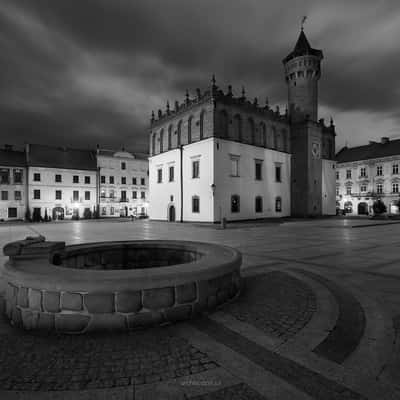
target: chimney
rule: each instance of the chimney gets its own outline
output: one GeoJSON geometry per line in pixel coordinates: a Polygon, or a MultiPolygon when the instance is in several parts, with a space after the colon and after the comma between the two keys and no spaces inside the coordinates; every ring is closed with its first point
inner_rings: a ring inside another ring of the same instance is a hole
{"type": "Polygon", "coordinates": [[[390,143],[389,142],[389,137],[382,137],[381,139],[381,143],[384,144],[390,143]]]}

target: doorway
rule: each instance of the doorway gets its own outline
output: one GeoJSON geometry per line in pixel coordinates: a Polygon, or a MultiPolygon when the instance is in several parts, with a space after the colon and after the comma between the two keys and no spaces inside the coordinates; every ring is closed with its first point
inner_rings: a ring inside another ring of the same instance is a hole
{"type": "Polygon", "coordinates": [[[176,206],[173,205],[169,206],[168,217],[168,221],[171,222],[175,222],[176,217],[175,216],[175,207],[176,206]]]}
{"type": "Polygon", "coordinates": [[[363,202],[362,202],[358,204],[358,215],[368,215],[368,207],[367,203],[363,202]]]}

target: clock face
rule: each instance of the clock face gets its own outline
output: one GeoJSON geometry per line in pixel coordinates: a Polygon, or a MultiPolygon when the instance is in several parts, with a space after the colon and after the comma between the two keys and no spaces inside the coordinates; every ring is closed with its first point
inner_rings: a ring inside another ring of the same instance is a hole
{"type": "Polygon", "coordinates": [[[320,158],[320,143],[314,142],[312,142],[312,149],[311,147],[312,154],[314,158],[320,158]]]}

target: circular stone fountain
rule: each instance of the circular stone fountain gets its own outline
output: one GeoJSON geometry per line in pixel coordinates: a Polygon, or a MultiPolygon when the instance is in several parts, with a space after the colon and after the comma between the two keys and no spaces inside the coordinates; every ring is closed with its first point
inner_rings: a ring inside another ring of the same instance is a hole
{"type": "Polygon", "coordinates": [[[65,246],[65,242],[50,242],[41,237],[10,243],[4,247],[4,254],[11,258],[5,263],[4,278],[6,285],[6,314],[13,324],[28,329],[42,329],[70,333],[81,333],[89,331],[114,329],[125,330],[188,319],[205,310],[211,310],[238,294],[240,290],[240,274],[241,256],[239,252],[230,248],[213,244],[181,241],[131,241],[92,243],[70,246],[65,246]]]}

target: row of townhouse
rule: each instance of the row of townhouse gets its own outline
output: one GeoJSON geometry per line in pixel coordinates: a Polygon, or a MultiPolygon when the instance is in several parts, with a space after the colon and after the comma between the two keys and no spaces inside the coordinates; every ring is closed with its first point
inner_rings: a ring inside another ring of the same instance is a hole
{"type": "Polygon", "coordinates": [[[81,218],[89,218],[96,213],[103,217],[136,216],[147,215],[148,201],[148,161],[144,155],[135,155],[127,151],[95,150],[84,150],[33,144],[26,144],[24,151],[14,150],[9,144],[0,150],[0,221],[30,218],[37,220],[49,218],[56,219],[81,218]]]}
{"type": "Polygon", "coordinates": [[[390,214],[399,214],[400,186],[400,140],[391,140],[387,137],[383,137],[380,142],[370,141],[368,145],[361,146],[350,148],[345,147],[339,151],[336,157],[337,162],[336,177],[336,198],[337,208],[345,210],[347,214],[354,215],[364,215],[371,214],[374,201],[380,199],[385,203],[387,210],[390,214]]]}

